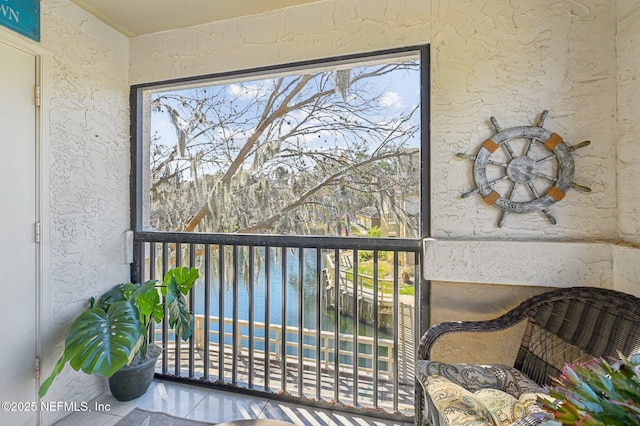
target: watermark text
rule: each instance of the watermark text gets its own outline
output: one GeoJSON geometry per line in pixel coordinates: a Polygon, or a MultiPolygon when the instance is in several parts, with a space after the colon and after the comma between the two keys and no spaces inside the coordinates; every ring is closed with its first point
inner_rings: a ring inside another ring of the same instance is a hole
{"type": "Polygon", "coordinates": [[[107,412],[111,410],[111,405],[107,403],[79,401],[39,401],[41,402],[29,401],[19,402],[3,401],[1,404],[1,410],[5,412],[35,412],[39,410],[45,412],[81,412],[98,411],[107,412]]]}

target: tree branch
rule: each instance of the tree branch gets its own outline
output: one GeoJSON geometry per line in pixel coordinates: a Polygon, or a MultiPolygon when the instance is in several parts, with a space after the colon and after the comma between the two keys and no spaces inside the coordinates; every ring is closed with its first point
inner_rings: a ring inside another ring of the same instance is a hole
{"type": "Polygon", "coordinates": [[[303,194],[294,202],[286,206],[277,213],[266,219],[256,224],[238,231],[238,233],[250,233],[264,228],[270,226],[287,213],[304,204],[307,199],[325,187],[329,185],[338,178],[349,172],[371,163],[390,158],[398,157],[406,154],[392,153],[380,156],[371,157],[363,161],[345,168],[329,176],[323,181],[303,194]]]}
{"type": "Polygon", "coordinates": [[[245,160],[252,148],[267,128],[272,123],[278,118],[283,116],[290,111],[288,104],[294,96],[298,94],[313,77],[312,75],[303,75],[296,86],[287,96],[279,107],[271,114],[267,116],[260,122],[255,131],[247,140],[226,172],[222,179],[223,184],[228,185],[235,174],[245,160]]]}

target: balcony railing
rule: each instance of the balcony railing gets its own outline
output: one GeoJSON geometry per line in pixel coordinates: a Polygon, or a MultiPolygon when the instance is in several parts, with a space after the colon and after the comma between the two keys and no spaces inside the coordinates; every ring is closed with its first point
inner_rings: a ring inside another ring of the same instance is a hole
{"type": "Polygon", "coordinates": [[[264,235],[163,233],[156,232],[138,232],[135,236],[136,249],[135,280],[140,281],[159,279],[172,266],[198,267],[200,279],[189,295],[189,302],[196,315],[195,332],[189,342],[178,341],[166,321],[157,325],[150,339],[165,348],[156,372],[161,377],[213,386],[225,386],[253,393],[267,393],[272,397],[317,405],[339,404],[342,409],[367,409],[385,417],[413,416],[414,359],[417,333],[421,322],[419,306],[421,240],[385,238],[296,237],[264,235]]]}

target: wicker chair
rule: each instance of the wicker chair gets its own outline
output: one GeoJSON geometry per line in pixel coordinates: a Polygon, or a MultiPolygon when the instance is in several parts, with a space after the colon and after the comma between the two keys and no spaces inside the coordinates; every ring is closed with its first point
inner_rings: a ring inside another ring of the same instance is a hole
{"type": "MultiPolygon", "coordinates": [[[[435,325],[429,329],[421,339],[418,349],[418,367],[431,364],[430,358],[432,347],[442,335],[457,332],[487,332],[504,330],[527,319],[527,324],[514,365],[515,370],[523,373],[540,386],[549,384],[551,376],[558,376],[564,364],[599,357],[617,356],[618,352],[628,355],[640,352],[640,299],[624,293],[606,289],[587,287],[575,287],[555,290],[532,297],[498,318],[486,321],[446,322],[435,325]]],[[[418,377],[416,383],[415,414],[416,424],[428,424],[439,426],[446,424],[418,377]]],[[[528,423],[526,419],[520,424],[535,424],[530,418],[528,423]]]]}

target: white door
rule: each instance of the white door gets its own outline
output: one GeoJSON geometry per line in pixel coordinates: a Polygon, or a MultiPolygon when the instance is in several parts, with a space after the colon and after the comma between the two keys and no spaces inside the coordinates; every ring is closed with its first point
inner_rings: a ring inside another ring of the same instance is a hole
{"type": "Polygon", "coordinates": [[[37,216],[36,191],[36,108],[34,100],[34,87],[36,83],[37,62],[35,56],[0,41],[0,298],[0,404],[0,425],[36,425],[37,415],[33,410],[37,401],[35,372],[37,311],[36,296],[37,247],[34,236],[34,228],[37,216]]]}

